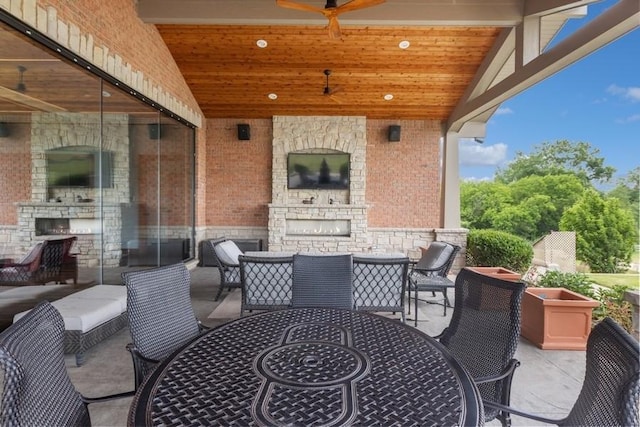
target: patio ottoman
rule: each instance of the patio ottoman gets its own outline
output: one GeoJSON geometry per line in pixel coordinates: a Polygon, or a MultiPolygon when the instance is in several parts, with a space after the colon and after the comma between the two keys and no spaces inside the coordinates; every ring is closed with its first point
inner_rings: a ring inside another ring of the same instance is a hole
{"type": "MultiPolygon", "coordinates": [[[[85,351],[103,340],[114,334],[127,325],[126,296],[126,287],[119,285],[97,285],[52,302],[53,306],[59,311],[64,320],[65,330],[64,350],[66,354],[75,354],[76,365],[81,366],[84,362],[84,355],[85,351]]],[[[26,311],[14,315],[14,322],[28,312],[26,311]]]]}

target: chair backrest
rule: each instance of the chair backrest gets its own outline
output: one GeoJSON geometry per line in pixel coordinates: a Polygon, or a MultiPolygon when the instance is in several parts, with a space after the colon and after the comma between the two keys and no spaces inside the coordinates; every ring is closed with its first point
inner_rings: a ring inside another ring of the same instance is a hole
{"type": "Polygon", "coordinates": [[[352,278],[353,272],[353,259],[351,254],[339,255],[318,255],[296,254],[293,258],[293,274],[292,307],[326,307],[352,309],[353,305],[352,278]]]}
{"type": "Polygon", "coordinates": [[[162,360],[177,348],[199,334],[199,324],[194,314],[190,296],[190,273],[182,262],[181,263],[144,270],[122,273],[122,279],[127,288],[127,309],[130,332],[134,344],[137,349],[144,357],[156,360],[162,360]]]}
{"type": "Polygon", "coordinates": [[[240,255],[239,259],[242,288],[242,310],[249,309],[270,309],[285,308],[290,305],[292,296],[292,273],[293,257],[256,257],[240,255]]]}
{"type": "Polygon", "coordinates": [[[460,251],[461,247],[447,242],[437,241],[433,241],[429,246],[426,251],[424,251],[420,259],[412,270],[427,275],[434,275],[444,277],[448,275],[455,259],[456,254],[460,251]]]}
{"type": "Polygon", "coordinates": [[[353,283],[354,305],[357,310],[388,311],[403,311],[405,290],[409,261],[409,257],[399,258],[378,258],[357,256],[353,258],[353,283]]]}
{"type": "Polygon", "coordinates": [[[70,248],[70,246],[66,244],[66,239],[54,239],[52,240],[46,240],[44,243],[40,262],[39,281],[45,282],[49,280],[54,280],[58,278],[63,264],[66,247],[70,248]]]}
{"type": "Polygon", "coordinates": [[[638,342],[611,318],[605,318],[592,329],[587,342],[585,379],[580,393],[568,417],[564,420],[563,425],[574,425],[625,426],[640,425],[639,409],[638,404],[640,397],[640,352],[638,342]]]}
{"type": "Polygon", "coordinates": [[[63,345],[64,339],[64,323],[60,313],[49,303],[44,300],[0,334],[0,366],[4,372],[4,385],[0,406],[0,426],[85,426],[90,425],[89,413],[81,396],[74,387],[65,368],[63,345]]]}
{"type": "MultiPolygon", "coordinates": [[[[446,346],[456,359],[462,363],[474,378],[497,375],[505,369],[513,357],[518,345],[520,332],[521,302],[526,286],[523,282],[514,282],[481,274],[464,267],[456,276],[455,285],[455,301],[452,319],[440,338],[440,342],[446,346]]],[[[502,382],[488,382],[478,386],[483,399],[491,401],[501,401],[502,382]]]]}

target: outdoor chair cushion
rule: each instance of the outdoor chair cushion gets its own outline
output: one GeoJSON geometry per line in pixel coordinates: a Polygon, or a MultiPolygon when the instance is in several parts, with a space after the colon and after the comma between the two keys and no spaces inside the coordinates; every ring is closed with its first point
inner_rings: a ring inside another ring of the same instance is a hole
{"type": "Polygon", "coordinates": [[[227,240],[216,245],[216,254],[224,264],[233,265],[239,265],[238,256],[244,254],[235,243],[231,240],[227,240]]]}

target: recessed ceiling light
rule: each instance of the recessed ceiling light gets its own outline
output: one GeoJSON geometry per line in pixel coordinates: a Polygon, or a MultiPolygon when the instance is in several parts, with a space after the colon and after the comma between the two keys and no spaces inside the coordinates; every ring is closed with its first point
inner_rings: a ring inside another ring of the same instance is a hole
{"type": "Polygon", "coordinates": [[[393,99],[395,97],[391,94],[385,94],[383,98],[388,101],[393,99]]]}
{"type": "Polygon", "coordinates": [[[105,90],[102,91],[102,96],[105,97],[111,97],[111,93],[105,90]]]}
{"type": "Polygon", "coordinates": [[[256,43],[259,48],[266,48],[268,44],[266,40],[260,39],[259,38],[256,43]]]}
{"type": "Polygon", "coordinates": [[[406,40],[404,40],[399,43],[399,48],[403,49],[407,49],[410,45],[410,42],[406,40]]]}
{"type": "Polygon", "coordinates": [[[271,94],[268,94],[268,98],[272,100],[276,100],[278,98],[277,94],[273,93],[269,93],[271,94]]]}

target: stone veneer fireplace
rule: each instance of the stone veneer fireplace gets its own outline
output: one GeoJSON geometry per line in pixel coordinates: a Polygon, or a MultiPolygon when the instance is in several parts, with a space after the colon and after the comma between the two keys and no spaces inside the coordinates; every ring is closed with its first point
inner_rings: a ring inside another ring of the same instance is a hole
{"type": "Polygon", "coordinates": [[[318,116],[293,117],[289,116],[274,116],[273,124],[272,202],[269,206],[269,223],[268,227],[269,251],[350,251],[354,252],[370,250],[372,245],[367,230],[367,207],[365,203],[366,177],[366,117],[318,116]],[[291,190],[287,188],[287,153],[295,152],[330,153],[337,152],[350,153],[350,185],[348,190],[291,190]],[[306,203],[311,197],[315,198],[313,204],[306,203]]]}
{"type": "Polygon", "coordinates": [[[78,236],[76,249],[80,266],[94,266],[100,263],[106,267],[118,266],[121,255],[122,210],[129,204],[129,143],[128,116],[124,114],[103,114],[102,118],[97,114],[55,113],[33,113],[31,121],[32,193],[30,202],[18,204],[18,234],[23,253],[39,239],[64,237],[71,234],[78,236]],[[79,146],[100,148],[102,142],[101,149],[110,151],[114,154],[113,169],[113,188],[91,188],[47,188],[45,151],[57,148],[79,146]],[[43,233],[41,224],[48,219],[69,220],[68,228],[43,233]],[[78,197],[94,201],[85,203],[76,201],[78,197]]]}

